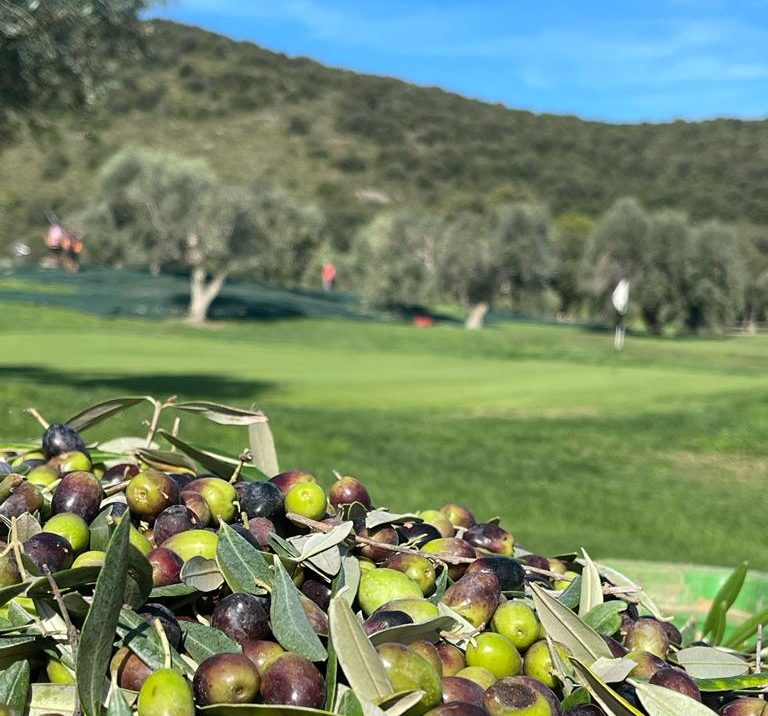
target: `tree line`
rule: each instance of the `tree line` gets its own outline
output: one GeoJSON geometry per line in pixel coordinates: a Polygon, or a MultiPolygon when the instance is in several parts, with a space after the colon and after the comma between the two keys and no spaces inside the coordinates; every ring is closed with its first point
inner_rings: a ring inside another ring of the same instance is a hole
{"type": "Polygon", "coordinates": [[[492,206],[440,211],[404,208],[381,211],[349,241],[350,249],[342,254],[322,212],[262,180],[247,187],[223,183],[204,162],[142,148],[124,148],[100,169],[97,191],[78,220],[88,230],[90,259],[99,264],[147,268],[154,273],[183,270],[190,274],[190,321],[204,321],[211,303],[230,276],[252,278],[285,286],[317,285],[322,262],[332,260],[339,268],[340,287],[359,292],[373,308],[394,310],[401,306],[452,304],[464,307],[468,328],[481,327],[490,308],[506,309],[570,319],[610,320],[610,294],[621,277],[631,281],[630,319],[641,322],[650,333],[722,331],[741,321],[750,326],[764,318],[768,301],[768,232],[752,227],[727,225],[717,221],[695,222],[679,211],[646,209],[634,198],[619,199],[596,220],[574,212],[553,217],[545,206],[527,202],[501,202],[492,206]]]}

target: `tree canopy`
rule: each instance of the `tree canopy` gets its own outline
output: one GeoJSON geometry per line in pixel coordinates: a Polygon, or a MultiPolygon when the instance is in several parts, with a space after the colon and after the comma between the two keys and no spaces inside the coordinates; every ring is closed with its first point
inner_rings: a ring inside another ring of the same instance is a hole
{"type": "Polygon", "coordinates": [[[36,0],[0,0],[0,129],[0,138],[11,119],[31,109],[49,110],[55,107],[72,107],[92,103],[105,87],[105,82],[116,75],[123,54],[136,49],[144,32],[139,19],[139,12],[148,6],[148,0],[69,0],[65,2],[48,2],[36,0]]]}
{"type": "Polygon", "coordinates": [[[301,275],[301,266],[311,245],[317,244],[322,230],[322,221],[313,209],[300,207],[284,194],[262,184],[250,189],[224,184],[204,162],[138,148],[130,148],[122,151],[109,160],[100,172],[99,191],[91,207],[80,218],[87,227],[96,260],[115,264],[149,268],[154,274],[171,267],[190,271],[190,321],[204,321],[211,304],[230,274],[250,275],[269,280],[283,281],[301,275]]]}

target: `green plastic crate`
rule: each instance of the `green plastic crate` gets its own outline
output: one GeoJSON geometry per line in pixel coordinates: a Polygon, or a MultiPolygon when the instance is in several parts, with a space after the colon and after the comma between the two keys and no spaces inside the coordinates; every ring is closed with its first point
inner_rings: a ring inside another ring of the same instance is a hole
{"type": "MultiPolygon", "coordinates": [[[[729,568],[690,564],[610,559],[599,561],[617,570],[640,585],[655,601],[663,613],[673,616],[675,625],[681,628],[690,617],[694,617],[701,626],[716,594],[733,570],[729,568]]],[[[751,570],[747,574],[742,590],[727,615],[726,634],[756,612],[768,608],[768,574],[751,570]]]]}

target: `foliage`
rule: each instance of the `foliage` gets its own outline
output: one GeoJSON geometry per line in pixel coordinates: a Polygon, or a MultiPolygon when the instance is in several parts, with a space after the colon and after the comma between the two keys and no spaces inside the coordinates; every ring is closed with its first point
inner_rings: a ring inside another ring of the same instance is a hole
{"type": "Polygon", "coordinates": [[[559,313],[563,316],[570,316],[577,313],[585,296],[583,281],[584,255],[588,244],[589,237],[594,225],[593,219],[585,215],[571,212],[560,215],[554,220],[553,233],[553,248],[555,259],[555,267],[552,285],[559,298],[559,313]]]}
{"type": "Polygon", "coordinates": [[[143,35],[143,26],[139,23],[138,15],[149,3],[145,0],[113,0],[106,2],[95,0],[77,0],[66,2],[40,2],[32,0],[3,0],[0,4],[0,137],[9,120],[23,112],[41,109],[51,105],[69,107],[93,104],[99,94],[103,94],[107,80],[115,74],[126,54],[136,50],[143,35]]]}
{"type": "Polygon", "coordinates": [[[546,287],[552,278],[554,267],[554,257],[552,253],[551,221],[547,210],[539,206],[522,203],[515,203],[498,206],[494,212],[491,234],[491,239],[494,249],[498,254],[497,261],[502,282],[501,291],[510,295],[513,305],[521,302],[526,295],[539,293],[546,287]]]}
{"type": "Polygon", "coordinates": [[[322,228],[322,217],[315,211],[302,208],[282,194],[260,183],[251,190],[222,184],[203,161],[187,159],[142,148],[127,148],[111,158],[100,172],[100,190],[92,207],[80,219],[96,240],[93,244],[94,254],[100,263],[150,268],[154,275],[165,269],[181,267],[191,272],[190,319],[204,321],[210,305],[228,276],[254,271],[261,277],[285,283],[297,282],[301,278],[303,266],[317,245],[322,228]]]}
{"type": "Polygon", "coordinates": [[[43,207],[53,207],[64,218],[83,206],[94,189],[93,164],[129,144],[143,143],[184,156],[202,156],[226,183],[249,186],[258,175],[295,192],[302,203],[316,203],[331,218],[336,240],[350,242],[356,230],[380,208],[435,209],[439,211],[458,200],[488,207],[515,200],[546,204],[555,216],[572,210],[595,219],[620,197],[631,194],[648,207],[666,207],[686,213],[696,222],[715,217],[723,221],[768,225],[765,170],[768,122],[723,119],[696,123],[610,125],[567,117],[534,114],[470,100],[433,88],[419,88],[402,82],[331,69],[305,58],[292,58],[190,27],[155,20],[147,24],[147,56],[121,63],[113,79],[121,85],[97,104],[93,122],[83,129],[82,117],[52,105],[36,114],[56,132],[55,144],[66,148],[69,166],[49,169],[52,159],[38,148],[44,137],[21,136],[19,145],[4,152],[0,186],[14,186],[19,196],[0,239],[39,234],[43,207]],[[389,197],[389,205],[380,205],[358,198],[358,189],[372,187],[389,197]]]}
{"type": "Polygon", "coordinates": [[[209,203],[202,211],[198,207],[213,190],[220,191],[214,174],[203,161],[183,158],[142,148],[126,148],[111,158],[99,172],[99,189],[93,204],[81,219],[89,231],[94,259],[100,263],[133,267],[149,267],[154,274],[182,260],[188,234],[196,229],[194,218],[200,215],[203,224],[212,219],[209,203]]]}
{"type": "Polygon", "coordinates": [[[745,267],[734,232],[729,228],[717,222],[706,222],[692,232],[688,263],[688,270],[685,276],[685,326],[694,332],[708,328],[718,330],[731,324],[744,306],[745,291],[747,279],[745,267]]]}
{"type": "Polygon", "coordinates": [[[442,223],[439,216],[425,212],[402,212],[383,213],[374,219],[363,231],[356,245],[355,265],[359,274],[359,286],[364,296],[374,303],[382,305],[427,303],[434,300],[436,283],[438,276],[436,266],[438,246],[441,239],[442,223]]]}

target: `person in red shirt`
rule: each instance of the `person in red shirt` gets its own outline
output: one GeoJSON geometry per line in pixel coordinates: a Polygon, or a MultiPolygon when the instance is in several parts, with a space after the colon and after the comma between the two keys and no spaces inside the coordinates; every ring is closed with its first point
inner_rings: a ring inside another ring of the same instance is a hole
{"type": "Polygon", "coordinates": [[[332,291],[334,287],[336,276],[336,267],[329,261],[324,261],[322,269],[322,283],[324,291],[332,291]]]}

